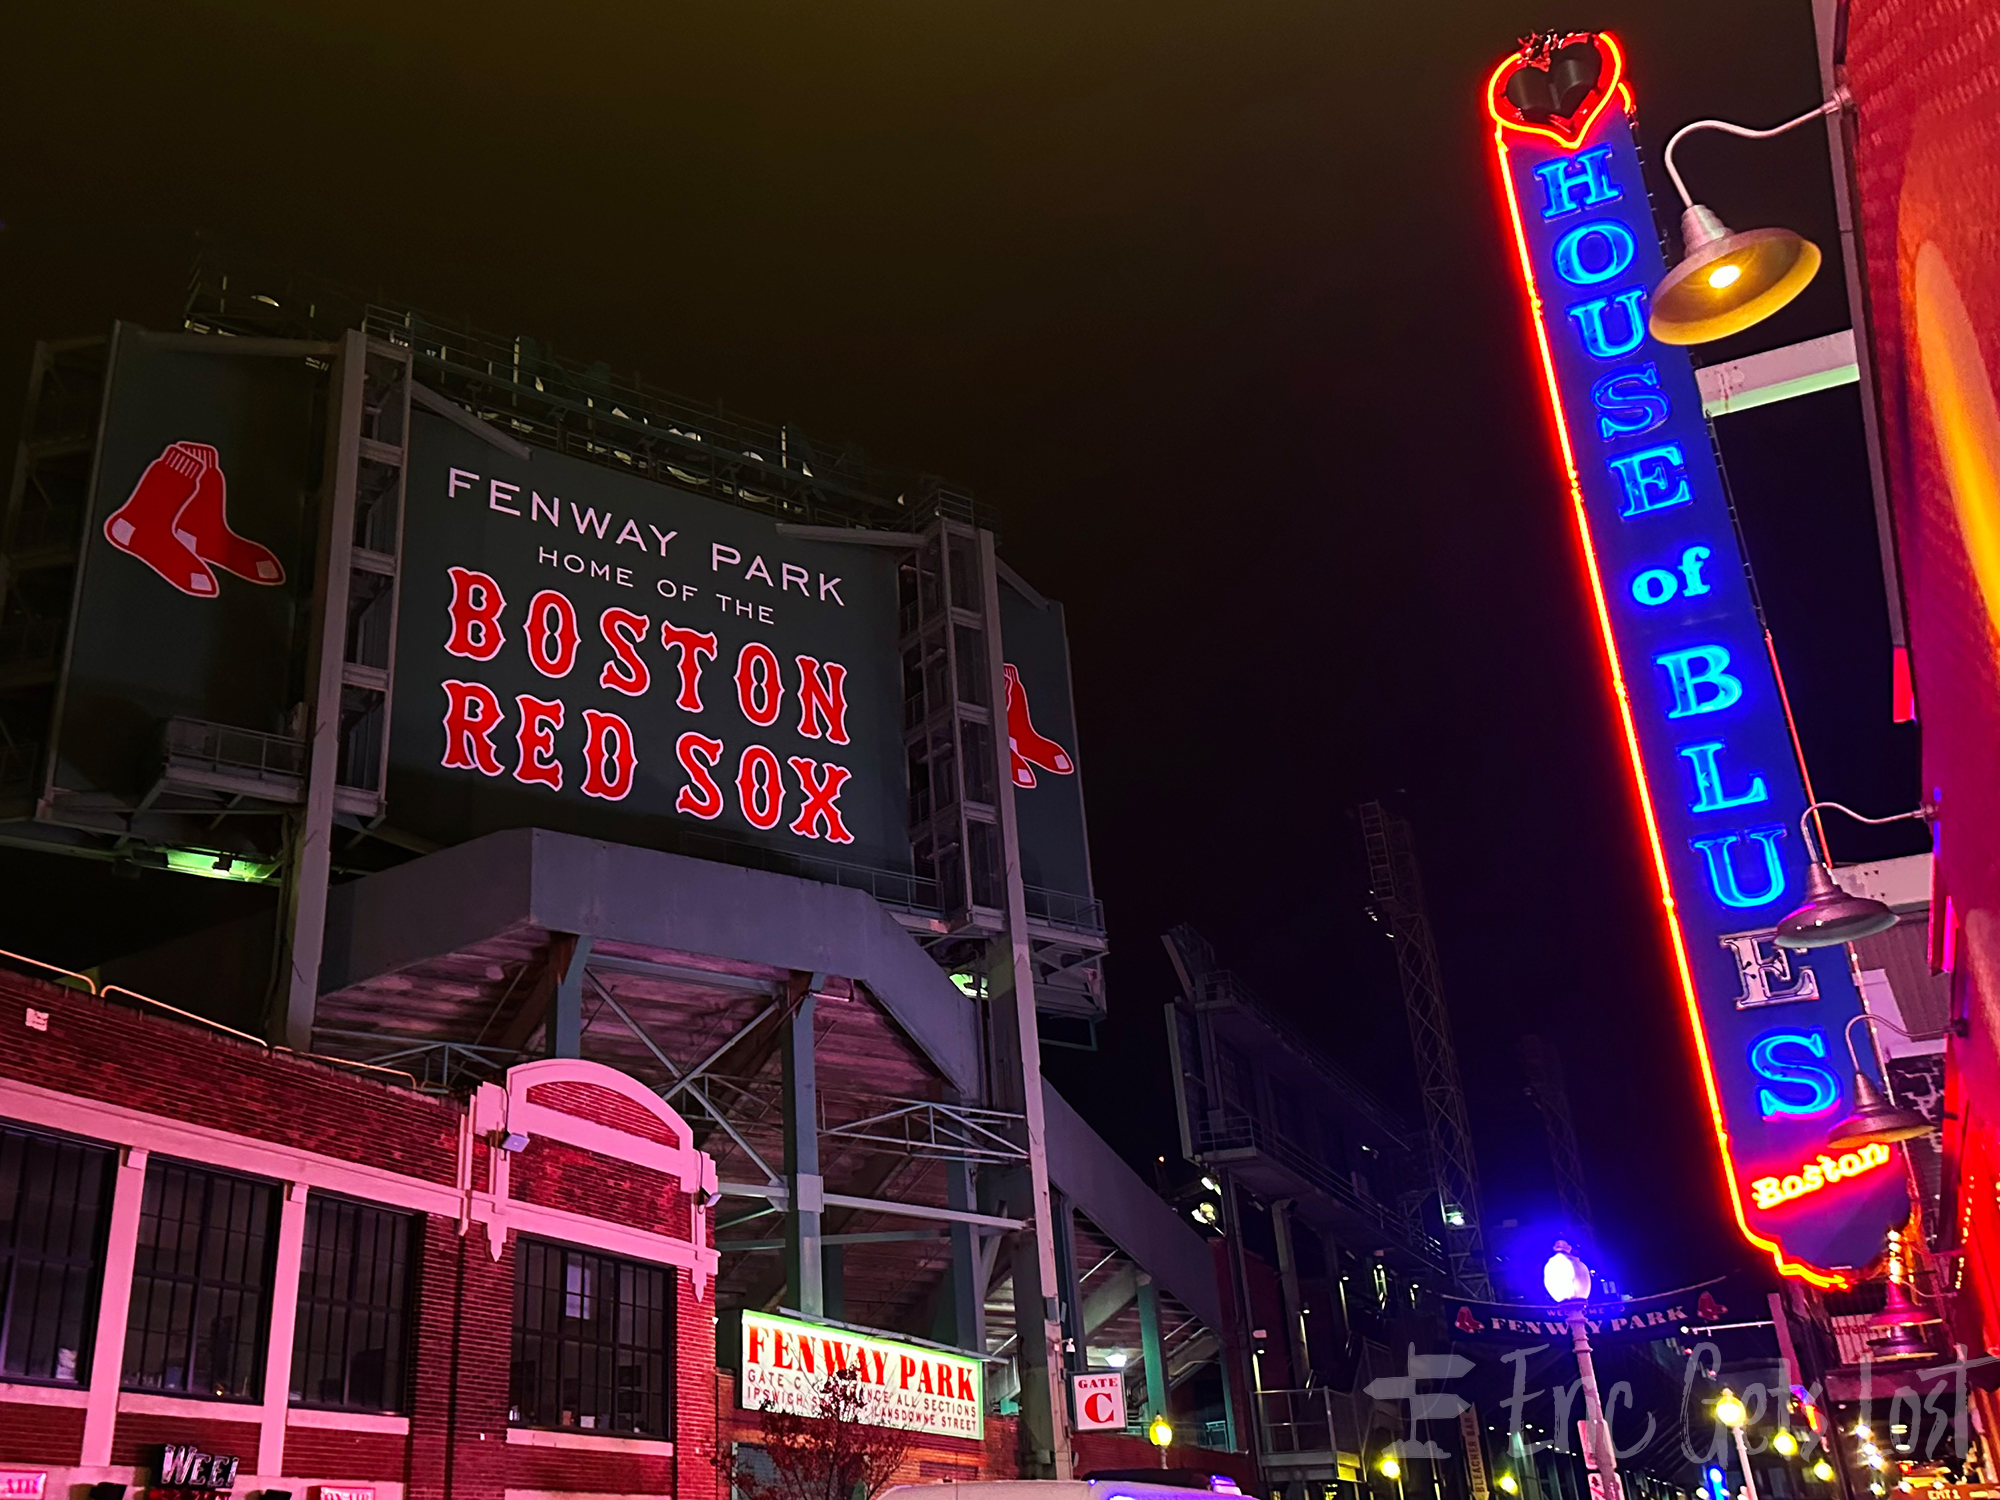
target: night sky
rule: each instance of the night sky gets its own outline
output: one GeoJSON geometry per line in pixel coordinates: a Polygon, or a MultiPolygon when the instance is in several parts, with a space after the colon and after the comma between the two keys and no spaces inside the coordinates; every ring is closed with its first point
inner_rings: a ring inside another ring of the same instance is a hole
{"type": "MultiPolygon", "coordinates": [[[[1547,1160],[1514,1063],[1517,1037],[1538,1030],[1563,1051],[1608,1268],[1632,1292],[1675,1285],[1750,1262],[1728,1225],[1579,571],[1495,186],[1480,93],[1490,66],[1530,28],[1610,29],[1622,35],[1652,165],[1668,132],[1700,114],[1775,124],[1819,98],[1807,0],[1621,0],[1567,13],[1503,3],[986,3],[437,5],[344,3],[33,6],[12,15],[0,131],[0,393],[23,390],[33,339],[102,332],[114,317],[171,327],[200,232],[256,256],[506,333],[937,475],[1004,509],[1003,555],[1068,609],[1096,874],[1115,942],[1102,1055],[1052,1054],[1049,1072],[1135,1163],[1176,1152],[1160,1012],[1172,982],[1157,935],[1188,920],[1284,1013],[1416,1119],[1402,1009],[1382,932],[1366,919],[1354,803],[1391,793],[1416,823],[1493,1223],[1547,1213],[1547,1160]]],[[[1819,792],[1883,813],[1915,802],[1915,731],[1889,724],[1889,641],[1853,390],[1724,420],[1723,452],[1819,792]]],[[[1845,327],[1823,133],[1755,145],[1710,135],[1682,155],[1691,186],[1736,227],[1787,223],[1829,250],[1828,268],[1798,304],[1713,359],[1845,327]]],[[[1832,826],[1839,858],[1909,852],[1909,833],[1832,826]]],[[[59,942],[13,902],[6,945],[59,942]]]]}

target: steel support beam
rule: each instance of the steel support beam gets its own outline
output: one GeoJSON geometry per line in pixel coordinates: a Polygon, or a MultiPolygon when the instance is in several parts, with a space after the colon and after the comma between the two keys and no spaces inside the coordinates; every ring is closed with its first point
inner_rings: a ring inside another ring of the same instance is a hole
{"type": "Polygon", "coordinates": [[[787,1303],[809,1318],[826,1317],[821,1217],[826,1203],[818,1149],[814,1026],[817,984],[808,984],[796,998],[790,1015],[785,1019],[782,1040],[783,1172],[788,1194],[785,1227],[785,1266],[787,1303]]]}
{"type": "Polygon", "coordinates": [[[1075,1253],[1075,1210],[1067,1196],[1052,1189],[1051,1202],[1054,1220],[1057,1278],[1065,1369],[1073,1373],[1087,1368],[1086,1351],[1087,1333],[1083,1324],[1083,1309],[1075,1253]]]}
{"type": "MultiPolygon", "coordinates": [[[[960,1346],[984,1350],[986,1343],[984,1306],[986,1289],[980,1268],[986,1264],[973,1224],[961,1222],[953,1224],[950,1230],[952,1248],[948,1290],[952,1315],[952,1340],[960,1346]]],[[[960,1212],[971,1212],[977,1200],[972,1166],[966,1162],[950,1162],[945,1166],[949,1207],[960,1212]]]]}
{"type": "Polygon", "coordinates": [[[1142,1274],[1137,1289],[1140,1321],[1145,1389],[1145,1419],[1147,1423],[1167,1410],[1168,1388],[1166,1364],[1160,1325],[1158,1291],[1151,1278],[1142,1274]]]}
{"type": "Polygon", "coordinates": [[[1294,1200],[1282,1199],[1273,1202],[1270,1209],[1277,1255],[1290,1366],[1289,1388],[1304,1389],[1312,1387],[1310,1354],[1306,1336],[1303,1298],[1297,1268],[1291,1211],[1294,1200]]]}
{"type": "MultiPolygon", "coordinates": [[[[1073,1466],[1061,1348],[1063,1333],[1058,1315],[1057,1268],[1033,962],[1009,743],[1004,731],[992,734],[1002,847],[1006,930],[988,967],[991,1071],[998,1096],[988,1103],[1025,1116],[1026,1171],[1017,1171],[1016,1202],[1027,1211],[1034,1232],[1019,1237],[1013,1266],[1020,1380],[1022,1477],[1072,1478],[1073,1466]]],[[[1006,693],[996,554],[992,532],[981,530],[978,537],[990,703],[1003,731],[1006,693]]]]}
{"type": "Polygon", "coordinates": [[[561,1058],[577,1058],[581,1056],[582,1012],[582,995],[592,944],[591,937],[578,935],[565,967],[558,978],[551,999],[546,1030],[547,1056],[561,1058]]]}
{"type": "Polygon", "coordinates": [[[330,380],[326,462],[319,506],[319,536],[310,612],[308,748],[305,803],[292,828],[285,936],[288,955],[283,1013],[271,1018],[268,1034],[297,1052],[310,1052],[325,937],[336,785],[339,768],[342,686],[368,344],[363,332],[349,330],[339,344],[330,380]]]}

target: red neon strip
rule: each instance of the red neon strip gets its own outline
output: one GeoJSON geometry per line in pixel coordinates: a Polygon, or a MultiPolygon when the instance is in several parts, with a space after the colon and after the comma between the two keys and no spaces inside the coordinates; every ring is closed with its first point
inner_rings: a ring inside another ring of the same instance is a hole
{"type": "Polygon", "coordinates": [[[1560,392],[1520,210],[1509,167],[1504,126],[1494,131],[1498,164],[1529,304],[1557,439],[1569,485],[1576,527],[1599,627],[1601,643],[1619,714],[1661,898],[1689,1025],[1695,1043],[1732,1209],[1741,1234],[1751,1243],[1770,1254],[1778,1271],[1823,1288],[1846,1287],[1850,1279],[1788,1260],[1781,1245],[1757,1233],[1748,1223],[1712,1062],[1633,717],[1563,410],[1560,392]]]}
{"type": "Polygon", "coordinates": [[[1610,80],[1599,89],[1597,98],[1572,136],[1553,128],[1534,124],[1502,113],[1499,103],[1503,81],[1522,61],[1518,53],[1504,58],[1489,77],[1486,100],[1489,113],[1500,127],[1547,138],[1568,151],[1574,150],[1588,135],[1612,98],[1620,96],[1628,113],[1632,106],[1630,90],[1623,82],[1624,62],[1621,49],[1610,33],[1598,33],[1594,38],[1609,51],[1612,65],[1610,80]]]}

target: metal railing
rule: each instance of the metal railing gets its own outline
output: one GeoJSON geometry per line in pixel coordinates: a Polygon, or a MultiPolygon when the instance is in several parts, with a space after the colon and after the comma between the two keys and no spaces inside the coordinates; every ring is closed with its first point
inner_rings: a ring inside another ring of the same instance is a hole
{"type": "Polygon", "coordinates": [[[1429,1233],[1418,1218],[1359,1189],[1353,1181],[1332,1169],[1324,1160],[1246,1112],[1225,1106],[1220,1124],[1209,1121],[1194,1123],[1195,1151],[1198,1159],[1217,1152],[1252,1150],[1269,1157],[1338,1202],[1369,1219],[1380,1229],[1400,1240],[1408,1248],[1442,1268],[1444,1249],[1442,1242],[1429,1233]]]}
{"type": "Polygon", "coordinates": [[[825,1123],[826,1094],[821,1094],[821,1135],[893,1148],[900,1154],[981,1163],[1011,1162],[1027,1159],[1024,1115],[923,1100],[890,1100],[892,1107],[853,1121],[831,1126],[825,1123]]]}
{"type": "Polygon", "coordinates": [[[1333,1392],[1320,1388],[1299,1390],[1265,1390],[1255,1394],[1258,1417],[1266,1455],[1319,1454],[1341,1451],[1358,1453],[1362,1448],[1359,1425],[1346,1397],[1336,1402],[1333,1392]]]}
{"type": "Polygon", "coordinates": [[[162,730],[162,754],[167,766],[194,768],[224,775],[245,775],[282,784],[301,782],[305,772],[307,745],[297,738],[174,716],[166,721],[162,730]]]}
{"type": "MultiPolygon", "coordinates": [[[[411,1078],[419,1092],[449,1093],[473,1083],[495,1079],[529,1055],[517,1049],[444,1040],[406,1038],[389,1033],[322,1027],[315,1027],[315,1039],[361,1044],[375,1049],[366,1058],[344,1059],[365,1067],[394,1070],[411,1078]]],[[[338,1059],[318,1054],[329,1061],[338,1059]]]]}
{"type": "Polygon", "coordinates": [[[1048,888],[1026,886],[1025,891],[1027,915],[1050,925],[1101,936],[1105,930],[1103,903],[1099,899],[1048,888]]]}

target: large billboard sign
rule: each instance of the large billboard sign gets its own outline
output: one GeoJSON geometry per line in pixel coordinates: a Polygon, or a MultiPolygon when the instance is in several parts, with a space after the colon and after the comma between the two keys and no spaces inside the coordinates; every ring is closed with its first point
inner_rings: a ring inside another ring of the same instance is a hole
{"type": "Polygon", "coordinates": [[[1787,1274],[1834,1286],[1880,1254],[1884,1232],[1907,1214],[1904,1180],[1890,1149],[1832,1150],[1825,1137],[1852,1104],[1843,1027],[1863,1009],[1843,948],[1788,955],[1770,944],[1771,928],[1801,898],[1810,855],[1799,834],[1806,798],[1768,638],[1757,612],[1688,354],[1648,336],[1647,296],[1665,272],[1636,146],[1621,52],[1611,36],[1547,39],[1501,63],[1489,80],[1488,101],[1507,211],[1528,295],[1613,696],[1618,707],[1730,1199],[1742,1232],[1787,1274]]]}
{"type": "Polygon", "coordinates": [[[163,724],[179,718],[281,736],[303,696],[301,650],[305,600],[311,584],[312,508],[322,447],[324,369],[305,358],[238,341],[186,334],[152,334],[121,323],[113,330],[102,435],[82,548],[67,664],[42,802],[53,814],[87,821],[144,799],[156,777],[163,724]]]}
{"type": "Polygon", "coordinates": [[[984,1394],[980,1361],[966,1356],[746,1309],[740,1315],[738,1401],[745,1410],[774,1410],[801,1415],[816,1415],[827,1378],[838,1375],[853,1379],[862,1401],[862,1423],[977,1441],[983,1437],[984,1394]]]}
{"type": "Polygon", "coordinates": [[[774,519],[547,451],[516,457],[441,417],[420,411],[413,419],[389,794],[398,824],[445,843],[512,826],[539,826],[673,849],[685,830],[883,868],[908,868],[893,549],[783,535],[774,519]]]}

